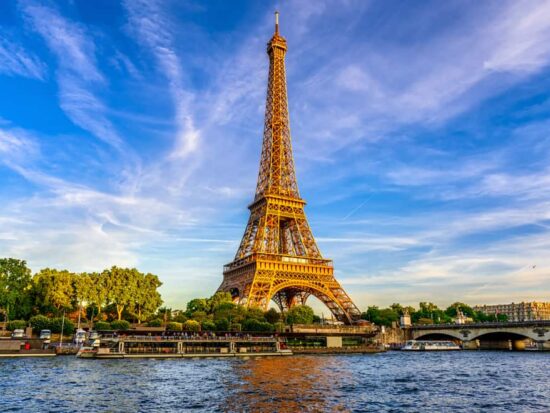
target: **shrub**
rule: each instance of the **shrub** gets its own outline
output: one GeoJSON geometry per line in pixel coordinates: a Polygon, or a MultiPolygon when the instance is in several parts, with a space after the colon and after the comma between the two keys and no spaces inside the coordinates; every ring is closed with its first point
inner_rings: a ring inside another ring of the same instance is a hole
{"type": "Polygon", "coordinates": [[[107,322],[103,321],[99,321],[94,324],[94,329],[98,331],[112,330],[111,324],[107,322]]]}
{"type": "Polygon", "coordinates": [[[273,330],[273,325],[267,322],[254,319],[247,319],[249,320],[245,320],[242,326],[243,327],[243,331],[260,332],[272,332],[273,330]]]}
{"type": "Polygon", "coordinates": [[[202,330],[205,331],[215,331],[216,329],[216,325],[214,322],[206,320],[208,321],[202,321],[202,330]]]}
{"type": "Polygon", "coordinates": [[[183,324],[183,329],[184,331],[195,332],[199,332],[201,328],[201,324],[197,321],[193,320],[188,320],[184,323],[183,324]]]}
{"type": "Polygon", "coordinates": [[[69,319],[65,317],[64,322],[61,317],[57,317],[57,318],[50,319],[50,327],[49,329],[54,333],[61,333],[62,326],[63,324],[63,334],[66,335],[70,335],[74,333],[75,329],[74,323],[69,319]]]}
{"type": "Polygon", "coordinates": [[[239,323],[234,323],[230,325],[230,331],[233,332],[240,332],[241,330],[241,324],[239,323]]]}
{"type": "Polygon", "coordinates": [[[228,320],[229,319],[223,318],[215,321],[215,325],[216,331],[229,331],[230,324],[228,320]]]}
{"type": "Polygon", "coordinates": [[[181,331],[183,330],[183,326],[182,323],[178,322],[169,322],[167,325],[166,329],[169,331],[181,331]]]}
{"type": "Polygon", "coordinates": [[[12,331],[16,329],[25,329],[26,325],[27,327],[27,322],[23,320],[13,320],[9,322],[8,321],[7,328],[10,331],[12,331]]]}
{"type": "Polygon", "coordinates": [[[37,315],[30,318],[29,322],[33,329],[35,333],[39,333],[42,330],[46,329],[50,329],[51,325],[51,320],[47,317],[43,315],[37,315]]]}
{"type": "Polygon", "coordinates": [[[116,320],[112,322],[111,321],[110,325],[113,330],[127,330],[130,328],[130,324],[128,321],[124,320],[116,320]]]}
{"type": "Polygon", "coordinates": [[[162,325],[162,321],[159,319],[152,319],[154,320],[150,320],[147,324],[148,327],[161,327],[162,325]]]}
{"type": "Polygon", "coordinates": [[[175,316],[174,321],[175,321],[179,323],[184,323],[188,319],[185,314],[181,313],[179,313],[175,316]]]}

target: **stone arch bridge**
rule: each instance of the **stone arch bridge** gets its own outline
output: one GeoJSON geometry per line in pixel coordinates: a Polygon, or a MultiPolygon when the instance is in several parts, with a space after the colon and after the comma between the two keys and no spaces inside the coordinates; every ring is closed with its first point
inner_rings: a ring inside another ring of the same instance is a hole
{"type": "Polygon", "coordinates": [[[540,350],[550,350],[550,320],[542,320],[541,321],[509,322],[454,324],[417,325],[410,328],[410,338],[417,340],[428,339],[447,339],[464,342],[464,348],[477,348],[481,347],[494,348],[512,348],[521,349],[521,344],[527,339],[533,340],[537,345],[540,350]]]}

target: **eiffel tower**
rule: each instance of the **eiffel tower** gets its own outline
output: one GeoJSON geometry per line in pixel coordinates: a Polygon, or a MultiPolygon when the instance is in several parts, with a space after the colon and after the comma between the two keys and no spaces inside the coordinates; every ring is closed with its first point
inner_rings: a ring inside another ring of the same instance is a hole
{"type": "Polygon", "coordinates": [[[258,307],[266,310],[272,298],[283,312],[297,304],[304,304],[309,296],[314,295],[327,306],[337,320],[350,324],[360,317],[360,312],[334,277],[332,261],[322,257],[310,228],[304,211],[305,201],[300,197],[295,172],[291,141],[285,68],[286,40],[279,33],[278,12],[275,16],[275,33],[267,45],[267,53],[270,60],[262,151],[255,198],[249,206],[250,216],[240,245],[233,261],[224,266],[224,279],[218,291],[230,292],[236,302],[251,307],[258,307]]]}

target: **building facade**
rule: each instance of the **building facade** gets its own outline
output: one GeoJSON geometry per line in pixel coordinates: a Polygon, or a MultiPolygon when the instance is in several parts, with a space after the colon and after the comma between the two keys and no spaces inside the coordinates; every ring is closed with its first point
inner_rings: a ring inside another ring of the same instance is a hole
{"type": "Polygon", "coordinates": [[[494,315],[503,314],[507,316],[509,321],[522,321],[545,320],[550,320],[550,302],[523,302],[519,303],[504,304],[492,305],[488,305],[474,306],[473,309],[484,313],[488,315],[494,315]]]}

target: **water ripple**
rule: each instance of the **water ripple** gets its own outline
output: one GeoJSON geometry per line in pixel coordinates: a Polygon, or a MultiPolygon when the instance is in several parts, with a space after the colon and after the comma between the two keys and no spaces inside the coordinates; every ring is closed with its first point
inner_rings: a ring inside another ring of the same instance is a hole
{"type": "Polygon", "coordinates": [[[129,412],[179,412],[183,411],[204,412],[220,411],[227,412],[447,412],[550,412],[549,353],[466,352],[446,353],[389,353],[376,355],[324,356],[303,356],[248,359],[120,360],[81,360],[71,357],[59,357],[51,359],[0,359],[0,411],[41,412],[45,411],[68,412],[82,411],[129,412]]]}

